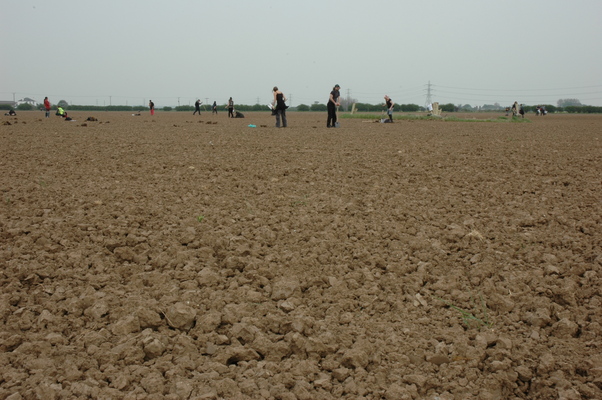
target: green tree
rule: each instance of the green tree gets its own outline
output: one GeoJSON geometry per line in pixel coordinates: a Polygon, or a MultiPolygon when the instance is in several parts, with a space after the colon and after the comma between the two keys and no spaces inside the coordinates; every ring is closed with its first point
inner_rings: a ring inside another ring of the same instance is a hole
{"type": "Polygon", "coordinates": [[[557,102],[557,106],[561,108],[571,106],[582,106],[582,103],[577,99],[559,99],[557,102]]]}
{"type": "Polygon", "coordinates": [[[327,111],[327,107],[325,104],[315,103],[311,105],[310,110],[313,111],[327,111]]]}
{"type": "Polygon", "coordinates": [[[297,112],[298,111],[309,111],[310,109],[309,105],[301,104],[296,107],[297,112]]]}
{"type": "Polygon", "coordinates": [[[400,106],[400,110],[404,112],[417,112],[421,109],[420,108],[418,105],[414,104],[403,104],[400,106]]]}
{"type": "Polygon", "coordinates": [[[21,103],[23,104],[19,104],[16,108],[18,110],[25,111],[29,110],[33,110],[34,108],[31,104],[27,103],[21,103]]]}
{"type": "Polygon", "coordinates": [[[69,104],[64,100],[60,100],[57,104],[58,107],[64,107],[62,108],[68,107],[69,104]]]}
{"type": "Polygon", "coordinates": [[[440,109],[445,112],[454,112],[456,108],[455,104],[449,103],[447,104],[440,105],[440,109]]]}

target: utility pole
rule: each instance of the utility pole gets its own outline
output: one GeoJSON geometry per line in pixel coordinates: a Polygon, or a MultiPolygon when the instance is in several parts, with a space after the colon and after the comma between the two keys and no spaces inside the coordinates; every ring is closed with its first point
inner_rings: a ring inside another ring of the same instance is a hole
{"type": "Polygon", "coordinates": [[[348,108],[351,101],[350,93],[350,89],[347,89],[347,95],[345,107],[345,111],[348,111],[348,108]]]}
{"type": "Polygon", "coordinates": [[[291,93],[288,100],[289,100],[289,107],[292,107],[293,103],[292,102],[293,94],[291,93]]]}
{"type": "Polygon", "coordinates": [[[428,104],[432,104],[432,99],[431,86],[431,82],[429,81],[427,86],[427,90],[425,106],[428,106],[428,104]]]}

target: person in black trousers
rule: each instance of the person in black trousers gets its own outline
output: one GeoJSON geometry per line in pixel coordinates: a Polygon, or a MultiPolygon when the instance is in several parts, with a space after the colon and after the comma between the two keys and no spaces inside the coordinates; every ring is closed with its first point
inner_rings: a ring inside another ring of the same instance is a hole
{"type": "Polygon", "coordinates": [[[232,97],[230,97],[228,101],[228,107],[227,105],[228,111],[228,117],[230,118],[234,118],[234,112],[233,114],[234,107],[234,103],[232,97]]]}
{"type": "Polygon", "coordinates": [[[336,127],[337,119],[336,111],[336,107],[340,106],[339,100],[340,96],[340,85],[336,84],[330,94],[327,106],[328,114],[327,124],[327,128],[332,128],[336,127]]]}
{"type": "Polygon", "coordinates": [[[286,107],[285,101],[287,100],[283,93],[275,86],[273,89],[274,98],[272,104],[275,108],[276,114],[275,113],[276,119],[276,127],[280,129],[281,123],[282,118],[282,127],[287,127],[286,111],[287,105],[286,107]]]}
{"type": "Polygon", "coordinates": [[[194,105],[195,105],[195,111],[193,113],[194,116],[198,111],[199,117],[201,114],[200,105],[203,103],[199,101],[201,100],[197,100],[194,105]]]}

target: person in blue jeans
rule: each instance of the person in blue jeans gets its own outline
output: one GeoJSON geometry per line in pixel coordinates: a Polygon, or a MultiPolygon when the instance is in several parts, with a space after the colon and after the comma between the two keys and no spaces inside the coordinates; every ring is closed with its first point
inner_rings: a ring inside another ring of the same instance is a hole
{"type": "Polygon", "coordinates": [[[387,113],[387,114],[389,118],[389,122],[393,123],[393,111],[395,103],[394,103],[388,95],[385,95],[384,98],[386,103],[387,113]]]}
{"type": "Polygon", "coordinates": [[[286,110],[287,107],[285,103],[287,99],[281,91],[275,86],[273,89],[274,98],[272,104],[275,108],[276,114],[275,113],[276,121],[276,127],[280,129],[281,123],[282,118],[282,127],[287,127],[286,110]]]}
{"type": "Polygon", "coordinates": [[[340,85],[336,84],[330,94],[327,106],[328,115],[327,124],[327,128],[336,127],[337,119],[336,111],[336,107],[340,106],[339,100],[340,96],[340,85]]]}

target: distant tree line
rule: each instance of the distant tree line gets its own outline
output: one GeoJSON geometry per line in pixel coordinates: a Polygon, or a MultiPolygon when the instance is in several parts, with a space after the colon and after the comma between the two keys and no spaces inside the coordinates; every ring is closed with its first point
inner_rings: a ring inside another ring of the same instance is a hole
{"type": "MultiPolygon", "coordinates": [[[[326,111],[328,107],[324,104],[319,103],[315,103],[310,105],[301,104],[293,108],[296,111],[300,111],[304,112],[311,111],[317,112],[318,111],[326,111]]],[[[384,105],[382,104],[372,105],[374,104],[360,103],[355,103],[356,110],[359,112],[379,112],[384,110],[384,105]]],[[[394,104],[394,111],[411,112],[416,112],[421,110],[420,106],[413,104],[394,104]]],[[[347,109],[347,111],[351,111],[351,107],[354,105],[350,105],[347,109]]],[[[343,104],[341,107],[344,108],[343,104]]]]}
{"type": "MultiPolygon", "coordinates": [[[[122,105],[97,106],[93,105],[69,105],[66,101],[62,100],[51,108],[55,110],[59,106],[74,111],[125,111],[129,112],[148,111],[149,107],[145,105],[132,106],[122,105]]],[[[581,105],[577,99],[559,100],[559,104],[566,104],[562,107],[549,104],[542,104],[549,113],[559,113],[559,112],[588,114],[593,113],[602,113],[602,107],[597,106],[581,105]]],[[[444,112],[456,112],[503,111],[506,109],[497,103],[473,108],[470,104],[446,104],[439,104],[439,108],[444,112]]],[[[289,111],[311,112],[326,112],[327,108],[326,104],[316,102],[310,105],[301,104],[290,108],[289,111]]],[[[355,103],[356,111],[361,112],[380,112],[384,110],[384,104],[355,103]]],[[[414,104],[395,104],[394,111],[399,112],[417,112],[426,111],[425,107],[414,104]]],[[[251,105],[235,104],[235,109],[242,112],[249,111],[270,111],[268,106],[259,104],[251,105]]],[[[194,112],[194,106],[183,105],[174,107],[166,106],[159,109],[166,112],[175,111],[194,112]]],[[[36,106],[26,103],[16,106],[16,110],[24,111],[44,108],[41,103],[36,106]]],[[[536,112],[537,105],[523,105],[525,113],[536,112]]],[[[0,110],[9,110],[15,108],[10,104],[0,104],[0,110]]],[[[218,105],[218,111],[222,112],[226,110],[226,105],[218,105]]],[[[203,105],[205,112],[211,112],[211,105],[203,105]]],[[[350,111],[353,103],[346,108],[350,111]]]]}
{"type": "MultiPolygon", "coordinates": [[[[251,105],[235,104],[234,109],[242,112],[247,111],[271,111],[267,105],[263,105],[259,104],[251,105]]],[[[188,111],[193,112],[195,106],[185,105],[183,106],[176,106],[174,111],[188,111]]],[[[225,104],[217,105],[218,112],[223,112],[227,110],[227,106],[225,104]]],[[[200,107],[208,112],[211,112],[211,105],[207,105],[204,104],[200,107]]]]}

